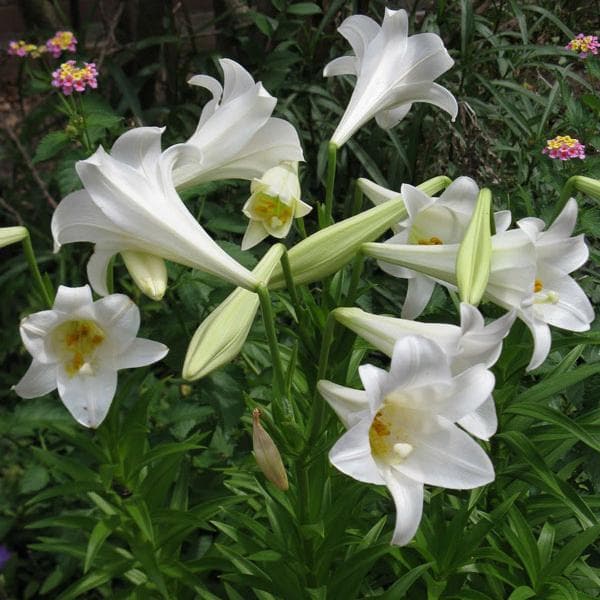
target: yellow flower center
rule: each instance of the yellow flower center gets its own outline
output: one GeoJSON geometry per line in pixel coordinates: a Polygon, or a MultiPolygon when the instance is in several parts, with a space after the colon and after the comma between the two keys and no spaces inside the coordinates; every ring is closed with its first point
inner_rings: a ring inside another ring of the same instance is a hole
{"type": "Polygon", "coordinates": [[[278,227],[288,222],[292,217],[292,208],[280,200],[279,197],[274,197],[264,193],[257,193],[252,204],[251,211],[256,220],[267,221],[273,227],[278,227]]]}
{"type": "Polygon", "coordinates": [[[406,441],[406,432],[394,422],[401,416],[397,413],[401,410],[390,403],[386,402],[381,409],[377,412],[369,430],[369,439],[371,450],[373,456],[389,464],[397,464],[410,455],[413,450],[413,446],[406,441]]]}
{"type": "Polygon", "coordinates": [[[420,245],[443,245],[443,241],[439,238],[435,236],[433,236],[428,239],[418,239],[417,243],[420,245]]]}
{"type": "Polygon", "coordinates": [[[533,291],[534,289],[534,293],[536,293],[541,292],[543,288],[543,284],[541,280],[539,279],[535,279],[534,286],[533,291]]]}
{"type": "Polygon", "coordinates": [[[105,332],[92,320],[75,320],[65,322],[55,328],[52,335],[56,348],[66,371],[70,377],[75,376],[86,365],[90,365],[97,349],[105,339],[105,332]]]}
{"type": "Polygon", "coordinates": [[[547,141],[547,149],[559,149],[565,146],[569,148],[575,147],[579,143],[578,140],[573,138],[569,136],[559,136],[547,141]]]}

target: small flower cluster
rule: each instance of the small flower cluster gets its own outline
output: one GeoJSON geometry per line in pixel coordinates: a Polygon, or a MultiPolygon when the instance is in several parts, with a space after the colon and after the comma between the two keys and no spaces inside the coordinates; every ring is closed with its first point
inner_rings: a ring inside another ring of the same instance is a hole
{"type": "Polygon", "coordinates": [[[77,40],[74,34],[69,31],[57,31],[53,37],[49,39],[42,45],[37,45],[21,40],[17,41],[13,40],[9,42],[7,53],[10,55],[22,57],[30,56],[33,58],[38,58],[45,53],[49,52],[53,58],[58,58],[64,52],[76,53],[77,40]]]}
{"type": "Polygon", "coordinates": [[[580,33],[566,45],[565,49],[571,50],[579,53],[579,58],[586,58],[590,54],[597,55],[600,44],[597,36],[591,35],[585,35],[580,33]]]}
{"type": "Polygon", "coordinates": [[[565,161],[575,158],[583,159],[586,157],[585,150],[585,145],[581,144],[577,139],[572,138],[569,136],[559,136],[547,141],[547,145],[542,151],[543,154],[547,154],[550,158],[565,161]]]}
{"type": "Polygon", "coordinates": [[[64,95],[71,95],[73,91],[80,92],[84,92],[87,87],[94,89],[97,88],[97,76],[98,74],[95,63],[89,63],[85,62],[83,67],[78,67],[73,59],[64,63],[52,73],[52,86],[60,88],[64,95]]]}
{"type": "Polygon", "coordinates": [[[54,58],[59,58],[62,52],[67,51],[72,53],[76,52],[77,39],[73,33],[69,31],[57,31],[55,36],[46,41],[46,49],[51,53],[54,58]]]}
{"type": "Polygon", "coordinates": [[[24,57],[29,55],[33,58],[37,58],[47,51],[46,47],[28,43],[23,40],[18,41],[14,40],[9,42],[8,51],[7,51],[9,55],[24,57]]]}

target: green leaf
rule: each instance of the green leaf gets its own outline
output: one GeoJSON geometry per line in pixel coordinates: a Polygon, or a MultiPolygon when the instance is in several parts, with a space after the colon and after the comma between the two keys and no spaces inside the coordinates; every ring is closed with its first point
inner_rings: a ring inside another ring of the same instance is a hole
{"type": "Polygon", "coordinates": [[[43,466],[35,465],[28,468],[24,473],[21,479],[19,487],[20,493],[25,494],[38,491],[46,486],[49,480],[49,475],[47,470],[43,466]]]}
{"type": "Polygon", "coordinates": [[[65,132],[61,131],[56,131],[48,134],[41,140],[37,147],[32,160],[33,164],[47,160],[53,157],[69,144],[69,138],[65,132]]]}
{"type": "Polygon", "coordinates": [[[302,2],[294,4],[288,6],[287,11],[288,13],[296,15],[313,15],[322,13],[321,8],[317,4],[310,2],[302,2]]]}
{"type": "Polygon", "coordinates": [[[117,519],[113,520],[103,520],[98,522],[93,529],[88,542],[84,564],[84,574],[87,573],[103,543],[114,530],[118,523],[117,519]]]}
{"type": "Polygon", "coordinates": [[[597,539],[600,535],[600,524],[597,524],[579,533],[559,551],[551,562],[543,568],[540,574],[540,579],[545,580],[553,576],[561,575],[569,566],[573,562],[579,558],[585,549],[597,539]]]}
{"type": "Polygon", "coordinates": [[[145,540],[149,541],[154,545],[155,540],[152,522],[146,503],[142,499],[138,499],[125,503],[125,508],[140,530],[145,540]]]}
{"type": "Polygon", "coordinates": [[[527,586],[520,586],[513,591],[507,600],[527,600],[537,595],[531,587],[527,586]]]}
{"type": "Polygon", "coordinates": [[[71,586],[62,594],[55,599],[58,600],[71,600],[91,590],[93,590],[108,582],[113,578],[112,574],[97,571],[87,575],[71,586]]]}
{"type": "Polygon", "coordinates": [[[379,596],[380,600],[396,600],[400,598],[405,598],[408,591],[415,581],[419,579],[423,573],[432,567],[433,563],[429,562],[415,567],[400,577],[391,587],[387,589],[385,593],[379,596]]]}

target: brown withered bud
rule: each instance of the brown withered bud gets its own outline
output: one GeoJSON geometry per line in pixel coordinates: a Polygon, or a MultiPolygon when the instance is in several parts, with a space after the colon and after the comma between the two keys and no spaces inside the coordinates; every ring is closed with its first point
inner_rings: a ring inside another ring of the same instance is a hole
{"type": "Polygon", "coordinates": [[[260,410],[256,407],[253,411],[253,446],[256,462],[266,478],[282,491],[287,491],[289,487],[287,476],[279,451],[272,439],[262,426],[260,422],[260,410]]]}

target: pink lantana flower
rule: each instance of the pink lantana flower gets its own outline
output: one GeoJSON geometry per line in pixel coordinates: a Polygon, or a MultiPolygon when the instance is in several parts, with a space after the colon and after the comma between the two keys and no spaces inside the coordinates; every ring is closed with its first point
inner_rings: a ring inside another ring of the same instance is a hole
{"type": "Polygon", "coordinates": [[[547,140],[546,146],[542,151],[543,154],[547,154],[550,158],[565,161],[576,158],[583,159],[586,157],[585,150],[585,145],[580,143],[578,140],[569,136],[557,136],[550,140],[547,140]]]}
{"type": "Polygon", "coordinates": [[[54,37],[47,40],[46,45],[47,50],[51,53],[54,58],[60,57],[61,53],[65,51],[73,53],[76,51],[77,40],[74,34],[69,31],[57,31],[54,37]]]}
{"type": "Polygon", "coordinates": [[[29,43],[23,40],[16,41],[15,39],[9,42],[7,51],[9,55],[24,57],[29,55],[36,59],[47,50],[45,46],[37,46],[34,44],[29,43]]]}
{"type": "Polygon", "coordinates": [[[84,67],[78,67],[73,59],[64,63],[52,73],[52,85],[60,89],[64,95],[70,95],[75,91],[80,93],[85,91],[88,87],[93,89],[97,88],[97,76],[98,74],[95,63],[84,63],[84,67]]]}
{"type": "Polygon", "coordinates": [[[579,57],[583,59],[586,58],[590,54],[597,55],[600,44],[597,36],[591,35],[585,35],[580,33],[566,45],[565,49],[571,50],[579,53],[579,57]]]}

